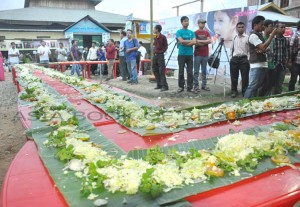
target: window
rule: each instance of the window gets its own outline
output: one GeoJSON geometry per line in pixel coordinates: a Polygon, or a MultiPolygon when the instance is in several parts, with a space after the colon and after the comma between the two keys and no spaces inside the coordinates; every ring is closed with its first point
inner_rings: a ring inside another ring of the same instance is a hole
{"type": "Polygon", "coordinates": [[[289,5],[289,0],[281,0],[280,3],[280,7],[283,8],[290,6],[289,5]]]}

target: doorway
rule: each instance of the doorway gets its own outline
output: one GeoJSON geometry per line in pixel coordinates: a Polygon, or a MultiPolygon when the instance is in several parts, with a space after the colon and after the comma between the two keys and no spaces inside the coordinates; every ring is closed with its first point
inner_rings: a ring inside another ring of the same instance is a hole
{"type": "Polygon", "coordinates": [[[90,48],[92,45],[92,35],[84,35],[83,38],[83,48],[86,48],[84,47],[90,48]]]}

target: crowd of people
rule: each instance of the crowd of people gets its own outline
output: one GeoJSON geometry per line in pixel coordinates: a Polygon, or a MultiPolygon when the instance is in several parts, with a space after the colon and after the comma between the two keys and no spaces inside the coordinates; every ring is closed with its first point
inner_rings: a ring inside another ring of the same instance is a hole
{"type": "MultiPolygon", "coordinates": [[[[231,97],[234,98],[238,95],[238,83],[241,82],[241,93],[243,97],[248,98],[273,95],[282,93],[282,88],[286,73],[290,70],[290,79],[288,89],[290,91],[294,91],[298,76],[300,76],[300,20],[297,24],[297,32],[290,38],[284,36],[285,30],[285,24],[282,22],[267,20],[262,16],[255,16],[252,21],[252,30],[248,36],[245,32],[246,30],[246,23],[242,21],[238,21],[233,19],[229,25],[234,23],[235,25],[231,42],[226,41],[227,47],[231,49],[230,59],[231,97]]],[[[114,61],[119,60],[118,67],[121,81],[126,81],[130,84],[138,84],[138,74],[137,67],[140,68],[139,64],[141,60],[145,59],[147,52],[142,42],[133,37],[132,30],[128,29],[127,31],[121,31],[120,36],[120,41],[116,41],[109,39],[106,45],[102,44],[97,46],[95,41],[90,48],[84,48],[83,52],[78,51],[77,41],[73,40],[69,55],[63,44],[59,42],[59,47],[55,51],[58,62],[71,61],[107,61],[107,65],[101,64],[92,64],[91,69],[92,75],[96,75],[100,73],[104,74],[105,67],[107,67],[107,81],[113,78],[114,61]]],[[[182,93],[185,89],[190,92],[198,94],[201,90],[210,91],[210,89],[207,85],[207,65],[209,57],[209,45],[213,41],[205,26],[206,20],[200,18],[197,20],[198,28],[195,32],[188,29],[189,23],[189,19],[186,15],[180,18],[182,27],[176,32],[176,36],[178,51],[178,93],[182,93]],[[200,68],[201,70],[201,86],[199,82],[200,68]],[[186,69],[187,79],[184,76],[186,69]]],[[[161,33],[162,29],[161,25],[156,25],[153,29],[154,37],[152,69],[157,84],[154,89],[159,89],[166,92],[169,88],[166,77],[165,53],[168,48],[167,38],[161,33]]],[[[49,56],[51,53],[44,40],[41,44],[36,53],[39,57],[40,63],[46,66],[49,66],[49,56]]],[[[11,64],[19,64],[20,53],[13,41],[8,52],[8,62],[11,64]]],[[[81,69],[81,64],[72,64],[71,75],[75,73],[80,77],[81,69]]]]}
{"type": "MultiPolygon", "coordinates": [[[[300,55],[299,51],[300,45],[300,20],[297,24],[297,31],[290,39],[284,36],[285,30],[285,24],[282,22],[267,20],[262,16],[255,16],[252,21],[252,30],[249,36],[245,33],[246,29],[245,22],[240,21],[235,24],[236,35],[232,37],[231,45],[227,46],[231,48],[230,61],[231,97],[234,98],[238,95],[238,90],[239,74],[241,74],[241,94],[246,98],[274,95],[282,93],[282,87],[289,68],[291,73],[289,84],[289,91],[294,91],[297,78],[300,74],[300,55]]],[[[189,23],[189,19],[186,15],[181,18],[182,28],[177,31],[176,35],[178,47],[178,64],[179,68],[178,81],[178,93],[182,92],[186,88],[187,91],[197,93],[201,90],[210,91],[206,81],[207,77],[208,47],[211,42],[210,34],[204,29],[206,20],[202,19],[198,20],[199,29],[195,31],[188,30],[189,23]],[[199,73],[201,65],[202,80],[201,89],[199,86],[199,73]],[[186,68],[187,79],[185,82],[184,73],[186,68]]]]}
{"type": "MultiPolygon", "coordinates": [[[[131,84],[138,84],[138,76],[136,68],[137,64],[139,66],[140,60],[144,59],[147,53],[147,52],[141,41],[139,42],[135,37],[133,39],[132,30],[128,29],[127,32],[123,31],[120,34],[120,41],[114,41],[113,39],[109,39],[106,45],[101,44],[97,47],[96,42],[92,42],[92,47],[88,49],[85,47],[81,55],[78,49],[77,42],[73,39],[70,54],[70,61],[106,61],[108,64],[91,64],[91,71],[92,75],[96,75],[100,73],[104,75],[105,68],[107,71],[107,77],[104,81],[108,81],[113,78],[114,66],[115,59],[119,61],[118,67],[120,75],[123,81],[127,81],[131,84]]],[[[71,75],[72,75],[76,72],[79,77],[81,69],[81,64],[72,64],[71,75]]]]}

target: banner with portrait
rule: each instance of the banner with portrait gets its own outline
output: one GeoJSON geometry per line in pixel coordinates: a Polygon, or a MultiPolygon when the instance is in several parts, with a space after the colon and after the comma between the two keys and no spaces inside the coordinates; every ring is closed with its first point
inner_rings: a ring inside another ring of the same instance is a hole
{"type": "MultiPolygon", "coordinates": [[[[224,73],[224,68],[226,68],[226,76],[229,76],[229,61],[231,54],[232,42],[233,38],[236,34],[236,24],[239,22],[244,22],[246,26],[246,32],[248,35],[251,30],[251,23],[252,19],[256,16],[257,10],[252,10],[247,7],[243,7],[241,8],[228,9],[224,10],[213,11],[202,13],[197,13],[192,15],[188,15],[189,19],[189,25],[188,29],[195,31],[199,28],[197,22],[200,19],[205,19],[207,22],[205,28],[211,35],[212,42],[209,46],[210,55],[212,54],[219,44],[221,38],[225,39],[224,40],[224,46],[221,51],[221,62],[217,72],[218,74],[223,75],[224,73]]],[[[178,65],[177,58],[178,52],[176,42],[176,31],[180,29],[181,27],[180,17],[174,17],[172,18],[163,19],[159,21],[163,28],[162,33],[167,37],[169,45],[166,55],[167,68],[174,69],[178,69],[178,65]]],[[[208,65],[208,72],[211,74],[215,74],[217,70],[211,69],[208,65]]]]}

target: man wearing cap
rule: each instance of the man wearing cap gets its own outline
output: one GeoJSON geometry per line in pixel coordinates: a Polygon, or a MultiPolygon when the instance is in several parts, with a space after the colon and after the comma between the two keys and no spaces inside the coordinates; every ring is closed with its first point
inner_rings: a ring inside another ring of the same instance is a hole
{"type": "Polygon", "coordinates": [[[202,19],[199,19],[198,22],[199,29],[195,31],[196,41],[196,43],[194,53],[194,93],[198,93],[200,91],[199,86],[199,76],[200,64],[201,66],[202,80],[202,84],[201,89],[206,91],[210,91],[209,87],[207,87],[206,83],[207,67],[208,55],[209,51],[208,46],[211,42],[211,37],[208,31],[204,29],[205,27],[206,20],[202,19]]]}

